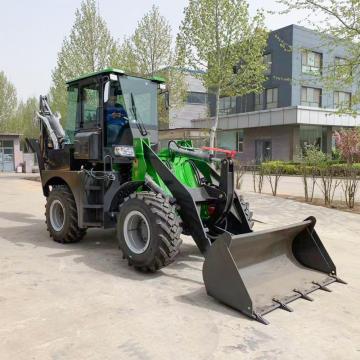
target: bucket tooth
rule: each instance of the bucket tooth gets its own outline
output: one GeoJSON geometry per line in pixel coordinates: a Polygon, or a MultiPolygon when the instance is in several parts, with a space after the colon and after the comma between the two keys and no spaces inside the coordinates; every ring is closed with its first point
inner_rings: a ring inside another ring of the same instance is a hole
{"type": "Polygon", "coordinates": [[[292,290],[296,293],[297,293],[301,296],[300,297],[308,301],[314,301],[314,299],[309,296],[304,292],[300,290],[296,289],[292,290]]]}
{"type": "Polygon", "coordinates": [[[330,277],[334,278],[336,282],[347,285],[348,283],[345,281],[334,275],[330,275],[330,277]]]}
{"type": "Polygon", "coordinates": [[[269,325],[270,323],[269,321],[264,318],[261,314],[254,312],[254,319],[261,323],[265,325],[269,325]]]}
{"type": "Polygon", "coordinates": [[[279,304],[280,308],[289,312],[293,312],[294,310],[282,301],[280,299],[274,298],[272,299],[275,303],[279,304]]]}
{"type": "Polygon", "coordinates": [[[327,292],[332,292],[332,290],[316,281],[312,281],[313,284],[318,286],[319,288],[320,289],[327,292]]]}

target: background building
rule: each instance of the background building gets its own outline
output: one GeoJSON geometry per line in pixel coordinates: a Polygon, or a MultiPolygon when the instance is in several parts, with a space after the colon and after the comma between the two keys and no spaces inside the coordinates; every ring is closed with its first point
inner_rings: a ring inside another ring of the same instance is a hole
{"type": "Polygon", "coordinates": [[[16,167],[22,163],[23,159],[23,155],[20,149],[20,134],[0,133],[0,172],[11,172],[15,171],[16,167]]]}
{"type": "Polygon", "coordinates": [[[184,72],[184,79],[186,86],[186,94],[184,103],[175,107],[171,107],[169,111],[169,122],[167,128],[160,128],[159,133],[159,137],[160,147],[166,147],[169,141],[169,140],[188,139],[193,141],[194,146],[199,147],[204,146],[209,144],[209,127],[199,128],[194,127],[193,120],[200,119],[209,118],[209,103],[211,95],[208,94],[200,79],[195,76],[196,72],[186,69],[182,69],[178,71],[184,72]]]}
{"type": "MultiPolygon", "coordinates": [[[[318,32],[295,25],[291,25],[270,33],[268,44],[264,57],[264,61],[267,65],[267,73],[268,79],[264,85],[265,91],[261,94],[252,94],[242,97],[225,97],[220,99],[220,113],[219,130],[217,140],[218,146],[237,150],[242,153],[242,160],[247,162],[254,161],[260,162],[264,160],[295,160],[300,149],[306,145],[311,144],[318,145],[325,153],[331,153],[333,143],[332,134],[336,128],[360,126],[360,116],[339,115],[336,111],[340,104],[351,106],[351,98],[356,89],[356,85],[331,91],[326,90],[320,76],[323,71],[331,71],[346,58],[346,49],[342,47],[331,48],[318,32]]],[[[212,121],[210,117],[199,119],[196,115],[192,121],[192,127],[199,128],[210,128],[212,121]]],[[[213,98],[209,98],[210,116],[214,115],[215,104],[213,98]]]]}
{"type": "Polygon", "coordinates": [[[181,105],[170,109],[169,114],[169,129],[188,128],[192,128],[192,120],[201,119],[208,117],[209,113],[209,109],[208,102],[209,100],[207,92],[202,83],[201,80],[195,77],[195,72],[190,70],[178,70],[184,72],[184,80],[186,84],[186,89],[187,91],[185,103],[181,105]]]}

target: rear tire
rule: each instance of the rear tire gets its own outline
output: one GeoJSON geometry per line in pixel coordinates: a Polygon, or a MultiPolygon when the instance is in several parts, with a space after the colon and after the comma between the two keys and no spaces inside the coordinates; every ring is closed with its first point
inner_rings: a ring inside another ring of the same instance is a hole
{"type": "Polygon", "coordinates": [[[168,198],[152,192],[140,192],[131,194],[123,203],[120,208],[120,212],[117,223],[117,234],[119,246],[123,253],[129,264],[144,272],[154,272],[172,263],[179,252],[179,249],[182,242],[180,236],[182,232],[180,216],[177,214],[175,205],[170,203],[168,198]]]}
{"type": "Polygon", "coordinates": [[[59,186],[54,186],[47,198],[46,209],[46,214],[45,212],[47,229],[54,241],[65,244],[74,243],[80,241],[86,233],[86,229],[80,229],[78,226],[78,215],[75,200],[72,193],[68,187],[64,185],[57,185],[59,186]]]}

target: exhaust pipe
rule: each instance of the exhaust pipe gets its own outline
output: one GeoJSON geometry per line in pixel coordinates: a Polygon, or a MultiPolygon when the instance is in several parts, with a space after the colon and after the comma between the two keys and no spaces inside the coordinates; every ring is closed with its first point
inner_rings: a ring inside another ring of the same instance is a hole
{"type": "Polygon", "coordinates": [[[208,294],[223,303],[264,324],[269,324],[262,316],[278,308],[288,311],[293,311],[287,304],[299,298],[312,301],[308,294],[319,289],[327,291],[332,291],[326,286],[334,282],[346,283],[336,276],[336,268],[314,228],[316,221],[314,217],[310,217],[303,222],[274,229],[239,235],[232,235],[226,232],[214,242],[206,254],[203,270],[204,283],[208,294]]]}

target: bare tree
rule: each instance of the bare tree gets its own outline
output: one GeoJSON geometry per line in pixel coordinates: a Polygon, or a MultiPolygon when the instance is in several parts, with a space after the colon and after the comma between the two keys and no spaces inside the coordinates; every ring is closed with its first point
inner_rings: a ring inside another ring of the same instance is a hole
{"type": "Polygon", "coordinates": [[[319,187],[324,197],[324,201],[325,205],[330,206],[332,205],[333,200],[335,192],[338,187],[341,183],[341,180],[335,177],[335,172],[334,170],[331,166],[325,165],[319,167],[319,172],[320,178],[318,184],[319,187]]]}
{"type": "Polygon", "coordinates": [[[253,186],[254,192],[262,193],[263,186],[265,173],[263,168],[260,164],[260,166],[253,164],[251,167],[252,176],[253,182],[253,186]]]}
{"type": "Polygon", "coordinates": [[[272,195],[275,196],[277,195],[278,187],[280,179],[284,172],[284,169],[282,164],[278,161],[271,161],[273,162],[264,163],[261,167],[265,170],[263,170],[267,179],[269,182],[272,191],[272,195]]]}
{"type": "Polygon", "coordinates": [[[243,181],[244,176],[246,172],[246,165],[243,165],[239,160],[235,160],[237,161],[234,161],[235,170],[236,188],[239,189],[241,188],[243,181]]]}
{"type": "Polygon", "coordinates": [[[357,169],[356,169],[351,166],[347,166],[345,172],[344,177],[341,184],[343,191],[347,207],[350,209],[353,209],[355,205],[356,195],[358,190],[359,184],[359,175],[357,169]]]}

